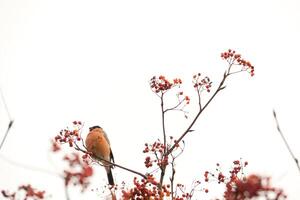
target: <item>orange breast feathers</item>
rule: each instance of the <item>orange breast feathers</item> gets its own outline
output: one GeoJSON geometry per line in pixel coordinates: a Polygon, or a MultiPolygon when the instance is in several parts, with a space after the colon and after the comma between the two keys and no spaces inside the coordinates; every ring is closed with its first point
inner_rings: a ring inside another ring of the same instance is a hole
{"type": "Polygon", "coordinates": [[[111,158],[110,157],[111,153],[109,141],[105,138],[102,128],[96,128],[92,130],[91,130],[87,136],[86,139],[86,144],[87,150],[97,157],[103,158],[104,159],[110,161],[111,158]]]}

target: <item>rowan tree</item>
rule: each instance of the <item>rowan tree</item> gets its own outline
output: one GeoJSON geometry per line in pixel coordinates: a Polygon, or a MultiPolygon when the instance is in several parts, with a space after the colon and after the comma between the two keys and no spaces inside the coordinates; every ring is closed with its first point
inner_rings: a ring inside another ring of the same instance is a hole
{"type": "MultiPolygon", "coordinates": [[[[125,182],[119,183],[113,186],[106,186],[111,194],[111,199],[150,199],[164,199],[181,200],[196,199],[196,193],[209,193],[211,188],[216,184],[224,184],[224,194],[218,199],[233,200],[244,200],[262,198],[268,200],[278,200],[287,198],[282,190],[272,187],[270,181],[270,177],[266,177],[255,174],[244,174],[244,168],[248,166],[248,161],[238,160],[233,161],[232,167],[227,174],[221,170],[219,162],[214,170],[203,171],[203,175],[195,175],[199,179],[192,182],[192,188],[188,188],[180,182],[175,182],[176,172],[181,169],[177,169],[175,164],[178,157],[184,153],[185,145],[184,138],[193,133],[193,127],[198,120],[200,116],[217,96],[222,91],[227,87],[226,82],[230,77],[239,73],[249,73],[250,77],[254,76],[254,67],[251,62],[245,59],[239,54],[233,50],[229,49],[221,54],[221,58],[227,65],[223,75],[214,90],[211,79],[201,73],[197,73],[191,76],[191,85],[194,89],[196,94],[196,99],[193,99],[182,90],[183,79],[177,77],[171,79],[164,75],[153,76],[149,81],[150,90],[160,99],[161,121],[162,130],[161,137],[144,144],[142,151],[145,156],[144,163],[146,171],[140,172],[119,163],[106,162],[114,166],[132,173],[132,182],[125,182]],[[186,108],[192,100],[197,100],[196,115],[190,118],[191,122],[181,134],[178,138],[167,134],[166,129],[166,113],[177,111],[182,112],[187,119],[187,113],[186,108]],[[169,105],[169,98],[175,98],[177,102],[173,105],[169,105]],[[172,90],[175,95],[171,96],[165,95],[172,90]]],[[[60,176],[65,182],[65,191],[72,185],[79,186],[82,192],[86,191],[93,173],[93,168],[90,163],[98,163],[100,167],[104,166],[98,161],[103,159],[98,157],[87,151],[81,134],[84,129],[84,123],[80,121],[73,121],[71,128],[64,128],[55,136],[51,144],[53,153],[60,152],[64,146],[72,148],[74,152],[72,154],[64,156],[63,160],[68,163],[68,168],[62,170],[60,176]]],[[[20,191],[26,191],[23,199],[45,199],[45,191],[38,191],[28,185],[26,186],[20,186],[17,192],[10,192],[2,189],[2,196],[7,199],[16,200],[16,194],[20,191]]],[[[71,199],[67,192],[66,198],[71,199]]]]}

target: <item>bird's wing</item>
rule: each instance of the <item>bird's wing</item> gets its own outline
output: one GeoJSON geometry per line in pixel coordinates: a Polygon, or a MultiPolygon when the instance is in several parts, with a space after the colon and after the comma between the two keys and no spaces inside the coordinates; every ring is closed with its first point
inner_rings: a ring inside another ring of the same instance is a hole
{"type": "MultiPolygon", "coordinates": [[[[110,146],[110,142],[107,135],[105,131],[103,129],[103,133],[104,137],[110,146]]],[[[114,158],[111,148],[110,149],[110,162],[111,160],[114,164],[114,158]]]]}
{"type": "Polygon", "coordinates": [[[105,131],[103,129],[103,133],[104,137],[110,146],[110,142],[105,131]]]}

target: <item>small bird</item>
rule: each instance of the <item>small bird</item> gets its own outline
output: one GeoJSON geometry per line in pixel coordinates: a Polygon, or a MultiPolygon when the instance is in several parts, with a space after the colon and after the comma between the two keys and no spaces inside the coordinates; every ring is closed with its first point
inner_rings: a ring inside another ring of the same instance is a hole
{"type": "Polygon", "coordinates": [[[89,133],[86,138],[85,142],[87,150],[92,153],[94,158],[100,161],[104,166],[107,173],[108,181],[110,185],[114,185],[113,175],[111,170],[113,166],[110,163],[103,161],[106,160],[111,162],[114,163],[114,158],[111,150],[110,143],[110,142],[106,134],[103,129],[99,126],[94,126],[89,128],[89,133]],[[96,158],[100,158],[105,160],[100,160],[96,158]]]}

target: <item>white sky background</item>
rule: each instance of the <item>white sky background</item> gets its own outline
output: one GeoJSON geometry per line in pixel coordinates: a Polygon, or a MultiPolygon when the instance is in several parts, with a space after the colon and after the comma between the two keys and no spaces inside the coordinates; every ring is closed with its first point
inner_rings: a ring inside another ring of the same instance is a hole
{"type": "MultiPolygon", "coordinates": [[[[219,94],[194,127],[195,131],[185,139],[186,147],[184,154],[177,161],[178,180],[188,185],[195,178],[202,178],[205,170],[214,169],[216,161],[222,163],[226,172],[232,161],[241,157],[249,162],[248,172],[272,176],[274,185],[284,188],[292,200],[300,199],[299,185],[300,176],[294,163],[276,130],[271,109],[276,108],[281,126],[296,156],[300,159],[299,121],[299,108],[300,9],[300,4],[297,0],[207,1],[140,1],[78,1],[56,0],[48,1],[0,0],[0,84],[15,123],[0,154],[14,161],[54,171],[59,164],[59,159],[49,154],[49,140],[61,129],[74,120],[84,121],[87,127],[97,124],[101,125],[109,135],[117,164],[118,163],[144,172],[142,151],[144,142],[150,142],[161,136],[160,110],[159,99],[149,90],[148,81],[153,75],[163,74],[170,78],[181,77],[184,82],[184,89],[193,99],[188,109],[192,119],[196,105],[196,95],[191,86],[192,74],[199,72],[209,75],[216,86],[226,68],[226,63],[220,59],[220,53],[229,48],[235,49],[255,65],[255,75],[252,79],[247,72],[230,77],[225,90],[219,94]]],[[[15,189],[20,184],[29,183],[52,194],[54,199],[62,199],[64,195],[61,181],[49,175],[19,168],[1,159],[0,188],[15,189]]],[[[170,135],[179,136],[190,121],[185,119],[181,113],[168,114],[167,130],[170,135]]],[[[4,134],[8,121],[2,101],[0,101],[0,138],[4,134]]],[[[106,182],[104,171],[99,167],[91,188],[98,188],[106,182]]],[[[117,169],[113,172],[117,181],[132,180],[132,175],[117,169]]],[[[101,193],[88,193],[84,197],[71,194],[72,199],[97,199],[101,193]]]]}

